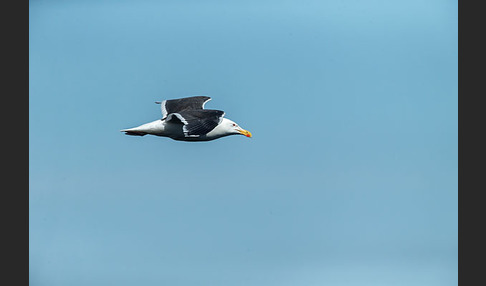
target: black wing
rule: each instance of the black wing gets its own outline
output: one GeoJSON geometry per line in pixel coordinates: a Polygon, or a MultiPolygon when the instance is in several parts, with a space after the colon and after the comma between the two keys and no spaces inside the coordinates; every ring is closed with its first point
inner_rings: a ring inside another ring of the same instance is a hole
{"type": "Polygon", "coordinates": [[[190,110],[201,110],[204,108],[204,104],[212,98],[205,96],[195,96],[191,97],[177,99],[167,100],[160,102],[161,106],[163,118],[167,117],[170,113],[179,113],[183,111],[190,110]]]}
{"type": "Polygon", "coordinates": [[[225,113],[219,110],[210,110],[201,109],[197,110],[187,110],[176,113],[172,113],[168,115],[166,121],[173,121],[171,122],[179,121],[184,124],[183,131],[186,137],[198,137],[204,135],[208,133],[216,127],[221,121],[225,113]]]}

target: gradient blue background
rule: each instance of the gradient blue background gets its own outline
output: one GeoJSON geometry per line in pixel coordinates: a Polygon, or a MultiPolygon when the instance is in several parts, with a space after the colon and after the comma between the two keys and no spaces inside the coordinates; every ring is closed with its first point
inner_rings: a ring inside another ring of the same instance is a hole
{"type": "Polygon", "coordinates": [[[108,1],[38,1],[30,1],[29,45],[30,67],[29,138],[30,142],[29,243],[30,286],[93,285],[385,285],[457,285],[458,200],[457,195],[458,148],[457,77],[458,28],[457,1],[411,0],[389,1],[108,1]],[[227,116],[252,132],[254,137],[233,136],[206,143],[187,143],[153,136],[131,137],[118,131],[160,118],[160,106],[153,101],[204,94],[214,98],[205,107],[224,110],[227,116]]]}

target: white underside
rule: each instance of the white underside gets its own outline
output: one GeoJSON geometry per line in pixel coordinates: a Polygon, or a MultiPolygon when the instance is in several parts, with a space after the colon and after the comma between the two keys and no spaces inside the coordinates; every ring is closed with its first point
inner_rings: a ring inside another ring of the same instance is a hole
{"type": "Polygon", "coordinates": [[[225,136],[235,134],[230,132],[223,127],[225,122],[226,118],[222,118],[224,119],[215,128],[205,135],[197,137],[186,137],[182,129],[183,125],[175,123],[167,122],[164,120],[158,120],[154,121],[132,128],[120,130],[120,131],[125,132],[129,132],[138,133],[142,135],[149,134],[158,136],[169,137],[175,140],[190,141],[206,141],[216,139],[225,136]]]}

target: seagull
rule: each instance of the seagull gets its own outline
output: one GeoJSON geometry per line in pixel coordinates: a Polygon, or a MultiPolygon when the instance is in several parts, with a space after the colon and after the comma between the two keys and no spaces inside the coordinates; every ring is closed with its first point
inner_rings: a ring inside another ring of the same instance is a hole
{"type": "Polygon", "coordinates": [[[154,103],[161,104],[162,118],[133,128],[119,130],[127,135],[142,136],[149,134],[158,136],[167,137],[179,141],[208,141],[231,135],[243,135],[247,137],[253,137],[250,132],[242,128],[236,123],[229,119],[223,118],[226,112],[219,110],[204,109],[205,104],[212,99],[207,96],[194,96],[185,98],[166,100],[161,102],[157,101],[154,103]]]}

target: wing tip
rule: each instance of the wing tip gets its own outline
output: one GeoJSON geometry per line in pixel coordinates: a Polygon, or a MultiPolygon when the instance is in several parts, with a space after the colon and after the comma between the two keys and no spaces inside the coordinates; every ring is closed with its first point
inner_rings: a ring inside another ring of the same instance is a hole
{"type": "Polygon", "coordinates": [[[205,104],[210,101],[212,100],[212,98],[208,96],[203,96],[207,99],[203,102],[202,107],[203,110],[205,108],[205,104]]]}

